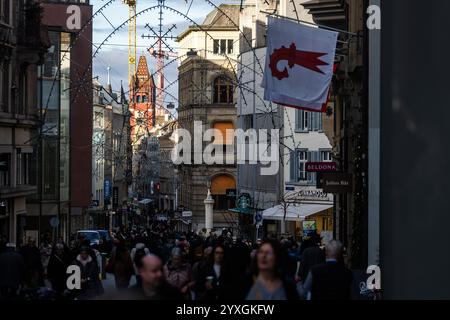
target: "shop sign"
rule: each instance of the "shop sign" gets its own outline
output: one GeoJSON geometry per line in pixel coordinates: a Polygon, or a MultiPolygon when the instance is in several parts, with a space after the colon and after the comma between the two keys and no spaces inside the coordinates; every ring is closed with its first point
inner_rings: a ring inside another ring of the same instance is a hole
{"type": "Polygon", "coordinates": [[[302,225],[303,233],[304,236],[310,236],[316,233],[317,228],[316,223],[316,221],[312,220],[304,220],[306,221],[302,221],[302,225]]]}
{"type": "Polygon", "coordinates": [[[109,180],[105,180],[104,183],[104,199],[109,199],[110,197],[110,182],[109,180]]]}
{"type": "Polygon", "coordinates": [[[323,173],[318,177],[317,182],[317,188],[321,189],[327,193],[338,193],[343,194],[352,192],[352,187],[353,177],[351,174],[341,173],[323,173]]]}
{"type": "Polygon", "coordinates": [[[337,164],[334,162],[307,162],[306,165],[306,171],[309,172],[333,172],[337,171],[337,164]]]}

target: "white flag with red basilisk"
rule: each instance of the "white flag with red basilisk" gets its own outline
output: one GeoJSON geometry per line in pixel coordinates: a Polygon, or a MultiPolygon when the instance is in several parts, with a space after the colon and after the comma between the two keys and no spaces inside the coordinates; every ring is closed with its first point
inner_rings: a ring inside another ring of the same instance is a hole
{"type": "Polygon", "coordinates": [[[324,106],[327,102],[330,84],[332,79],[335,53],[338,33],[318,28],[307,26],[287,20],[269,17],[268,22],[267,47],[265,69],[262,86],[265,90],[264,99],[279,104],[312,111],[323,111],[324,106]]]}

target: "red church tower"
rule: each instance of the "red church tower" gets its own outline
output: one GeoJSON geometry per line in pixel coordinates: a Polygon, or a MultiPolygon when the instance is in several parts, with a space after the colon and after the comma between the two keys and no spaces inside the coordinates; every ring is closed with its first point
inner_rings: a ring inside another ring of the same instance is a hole
{"type": "Polygon", "coordinates": [[[130,101],[129,105],[130,111],[131,139],[134,146],[137,146],[137,143],[143,136],[147,135],[148,131],[155,125],[155,111],[156,89],[155,83],[153,77],[149,72],[147,62],[145,56],[140,56],[137,68],[137,71],[130,84],[130,101]]]}

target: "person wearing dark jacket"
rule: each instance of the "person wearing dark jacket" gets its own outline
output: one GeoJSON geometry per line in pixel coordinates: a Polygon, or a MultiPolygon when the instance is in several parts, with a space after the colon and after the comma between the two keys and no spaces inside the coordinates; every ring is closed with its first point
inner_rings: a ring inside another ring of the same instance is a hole
{"type": "Polygon", "coordinates": [[[300,285],[299,290],[305,298],[313,300],[349,300],[351,296],[351,292],[352,274],[350,270],[346,268],[342,260],[342,244],[336,240],[331,240],[326,247],[326,262],[312,267],[303,285],[300,285]]]}
{"type": "Polygon", "coordinates": [[[67,274],[67,270],[69,263],[68,257],[64,249],[64,245],[60,243],[55,245],[54,251],[50,257],[47,270],[48,279],[50,280],[53,290],[59,293],[63,293],[65,291],[66,287],[67,274]]]}
{"type": "Polygon", "coordinates": [[[141,285],[135,285],[129,288],[126,293],[120,294],[119,299],[124,300],[174,300],[179,301],[183,298],[178,290],[170,285],[164,278],[163,269],[163,264],[160,258],[152,254],[149,254],[141,259],[141,261],[138,266],[139,271],[142,281],[141,285]]]}
{"type": "Polygon", "coordinates": [[[96,262],[92,258],[89,253],[89,249],[85,247],[82,247],[79,254],[73,264],[80,267],[81,275],[81,289],[78,295],[77,295],[79,299],[88,299],[96,297],[103,294],[103,287],[99,278],[99,269],[96,262]]]}
{"type": "Polygon", "coordinates": [[[319,246],[320,242],[320,238],[318,235],[314,235],[310,240],[310,246],[304,250],[301,259],[298,274],[299,279],[300,277],[300,281],[304,282],[312,266],[324,263],[325,261],[325,252],[319,246]]]}
{"type": "Polygon", "coordinates": [[[108,262],[114,274],[115,280],[116,289],[120,290],[128,288],[132,275],[134,274],[133,263],[129,252],[123,243],[120,243],[113,249],[110,261],[108,262]]]}
{"type": "Polygon", "coordinates": [[[226,292],[227,280],[226,282],[227,273],[225,261],[225,249],[222,245],[218,245],[214,248],[209,262],[205,266],[201,272],[203,273],[199,277],[198,281],[196,282],[195,291],[200,293],[198,300],[215,301],[223,299],[226,292]]]}
{"type": "Polygon", "coordinates": [[[214,249],[211,246],[207,247],[203,250],[203,259],[195,263],[192,268],[194,280],[195,282],[194,288],[193,290],[195,295],[195,299],[197,299],[203,295],[205,289],[203,285],[198,285],[203,282],[202,281],[206,280],[204,278],[205,271],[208,266],[213,250],[214,249]]]}
{"type": "Polygon", "coordinates": [[[11,245],[6,245],[3,253],[0,254],[0,299],[6,299],[13,298],[16,296],[24,281],[25,269],[25,265],[23,257],[15,251],[15,247],[11,245]]]}
{"type": "Polygon", "coordinates": [[[256,255],[256,270],[254,271],[252,284],[246,298],[248,300],[298,300],[299,296],[295,287],[292,282],[287,281],[284,275],[283,264],[284,253],[280,245],[277,241],[268,240],[261,245],[256,255]]]}
{"type": "Polygon", "coordinates": [[[28,238],[28,244],[21,248],[20,252],[23,257],[25,264],[25,283],[26,287],[30,288],[45,287],[44,278],[43,267],[41,259],[40,252],[36,245],[36,240],[32,238],[28,238]]]}

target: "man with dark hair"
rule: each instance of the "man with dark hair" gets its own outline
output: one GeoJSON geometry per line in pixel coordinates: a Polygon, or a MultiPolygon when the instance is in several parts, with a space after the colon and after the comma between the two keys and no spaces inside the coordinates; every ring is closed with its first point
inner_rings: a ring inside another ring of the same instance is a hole
{"type": "Polygon", "coordinates": [[[298,272],[298,276],[301,282],[304,282],[309,272],[311,267],[325,262],[325,255],[324,251],[320,248],[320,244],[321,240],[320,236],[316,234],[313,234],[310,239],[306,240],[309,242],[309,247],[306,248],[301,255],[300,266],[298,272]]]}

